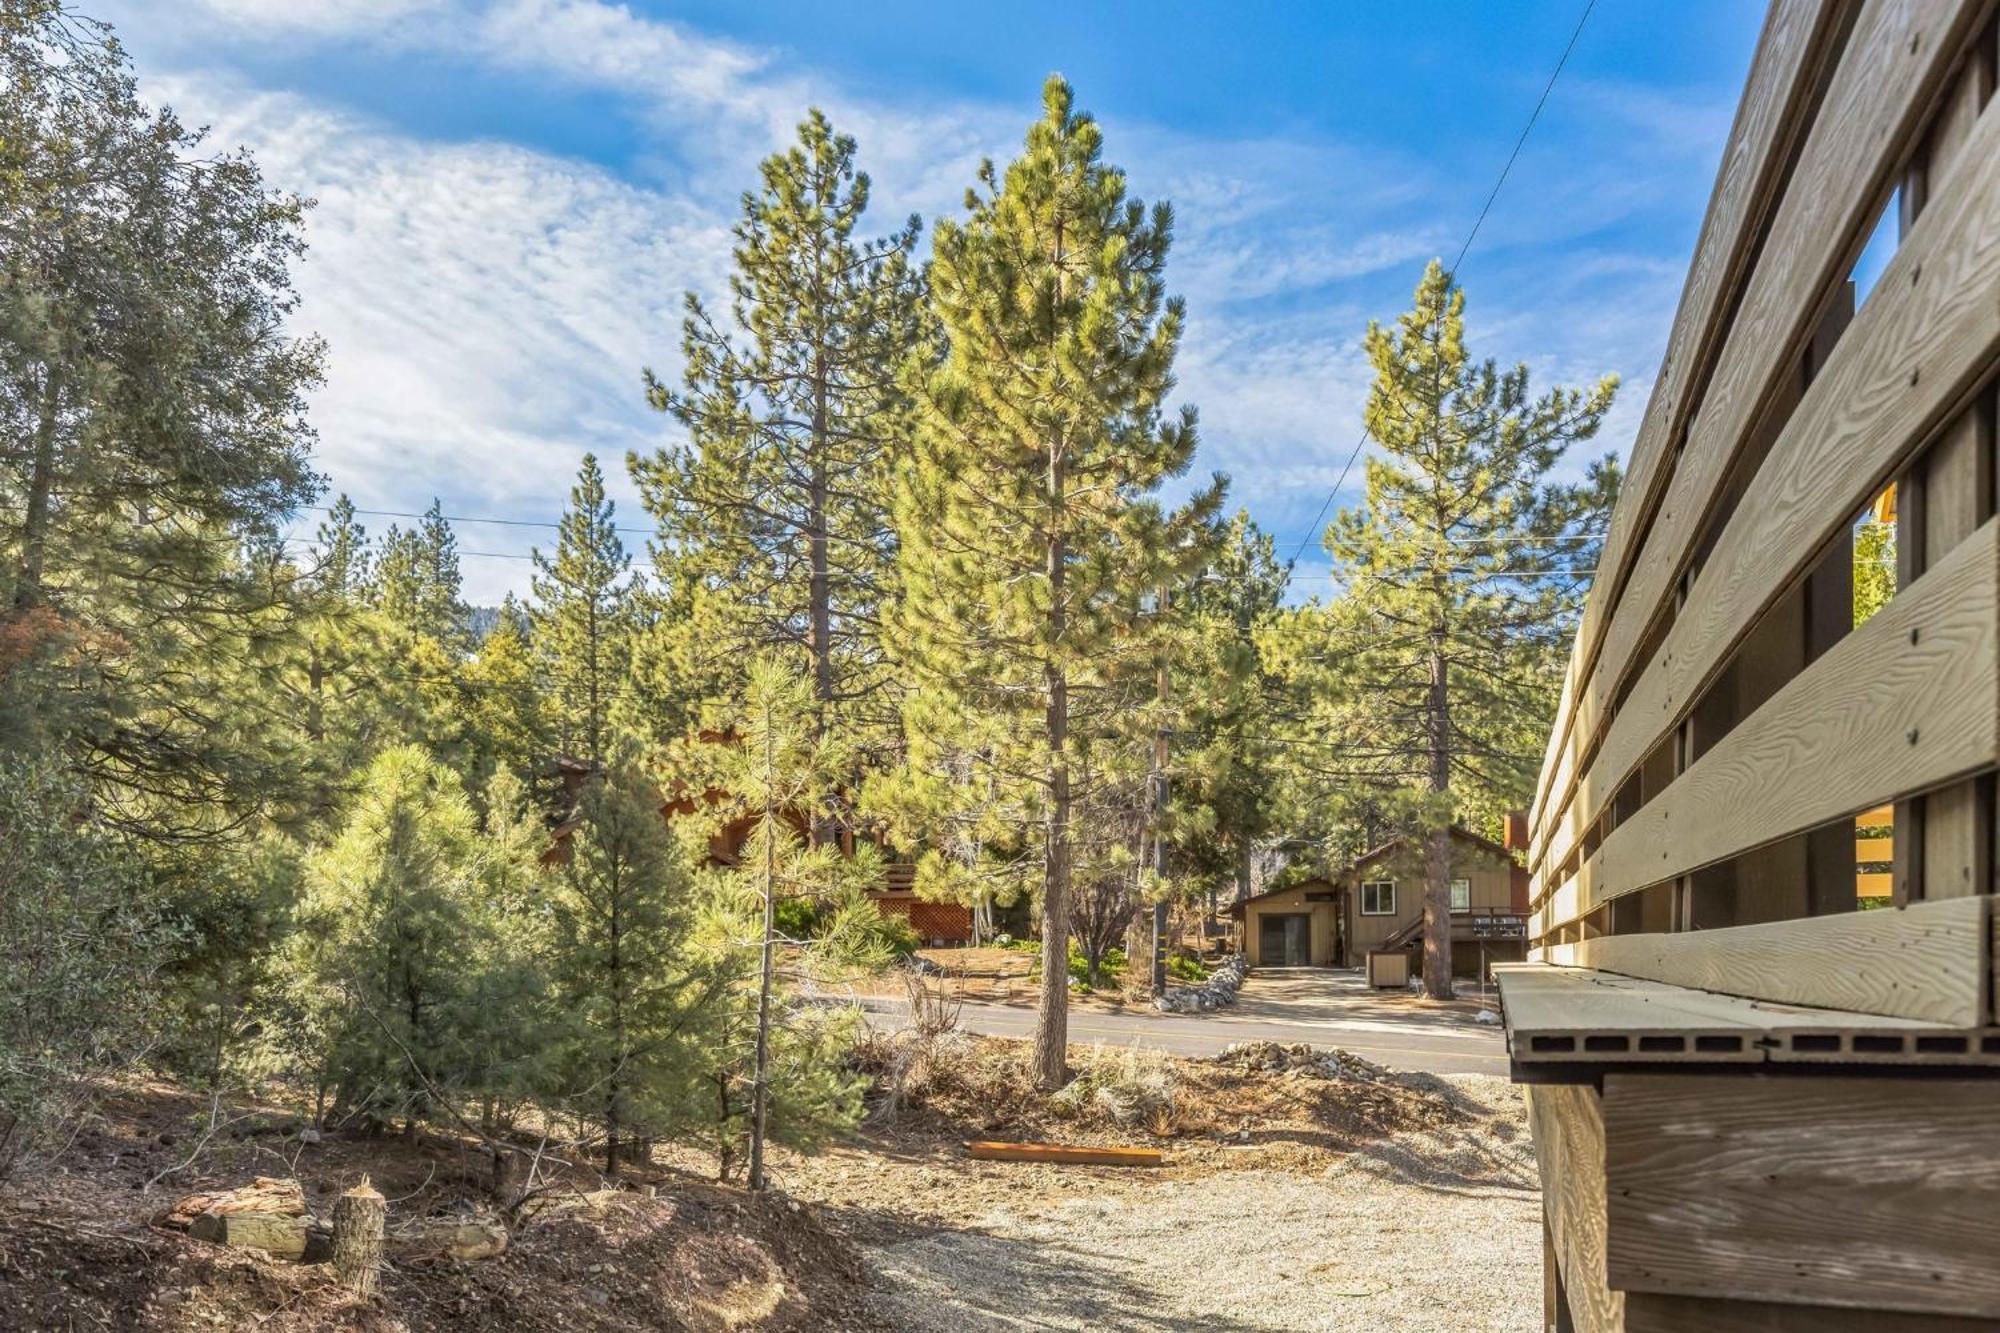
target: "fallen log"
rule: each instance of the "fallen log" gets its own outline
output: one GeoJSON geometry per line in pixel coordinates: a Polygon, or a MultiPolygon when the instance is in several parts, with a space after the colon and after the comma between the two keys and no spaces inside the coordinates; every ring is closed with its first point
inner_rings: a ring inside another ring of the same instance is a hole
{"type": "Polygon", "coordinates": [[[158,1226],[188,1230],[196,1219],[205,1214],[253,1213],[280,1216],[303,1217],[307,1211],[302,1187],[296,1179],[257,1177],[249,1184],[234,1189],[202,1192],[183,1197],[155,1220],[158,1226]]]}
{"type": "Polygon", "coordinates": [[[1163,1163],[1163,1155],[1160,1149],[1142,1148],[1074,1146],[1042,1143],[1018,1143],[987,1141],[972,1141],[965,1144],[967,1155],[980,1160],[1037,1162],[1074,1165],[1137,1166],[1157,1166],[1163,1163]]]}
{"type": "Polygon", "coordinates": [[[479,1218],[429,1218],[393,1232],[388,1238],[388,1247],[400,1262],[417,1262],[446,1258],[463,1261],[481,1260],[498,1256],[508,1247],[509,1233],[498,1221],[479,1218]]]}
{"type": "Polygon", "coordinates": [[[303,1216],[262,1213],[210,1211],[195,1217],[188,1227],[188,1234],[195,1239],[237,1248],[257,1249],[282,1258],[297,1260],[303,1257],[307,1248],[307,1222],[303,1216]]]}

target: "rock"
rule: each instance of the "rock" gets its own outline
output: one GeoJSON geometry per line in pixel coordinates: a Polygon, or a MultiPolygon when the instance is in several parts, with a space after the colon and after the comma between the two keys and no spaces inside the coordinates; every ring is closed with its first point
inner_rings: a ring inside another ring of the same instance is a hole
{"type": "Polygon", "coordinates": [[[211,1212],[203,1213],[193,1219],[188,1228],[188,1234],[195,1239],[237,1248],[257,1249],[279,1257],[297,1260],[304,1257],[307,1247],[307,1224],[304,1216],[246,1212],[211,1212]]]}
{"type": "Polygon", "coordinates": [[[1495,1011],[1488,1009],[1482,1009],[1475,1016],[1475,1021],[1483,1024],[1494,1025],[1501,1023],[1501,1016],[1495,1011]]]}
{"type": "Polygon", "coordinates": [[[297,1179],[257,1177],[248,1185],[230,1190],[202,1192],[185,1196],[154,1221],[157,1226],[188,1230],[196,1219],[205,1214],[253,1213],[270,1215],[303,1217],[307,1211],[303,1191],[297,1179]]]}

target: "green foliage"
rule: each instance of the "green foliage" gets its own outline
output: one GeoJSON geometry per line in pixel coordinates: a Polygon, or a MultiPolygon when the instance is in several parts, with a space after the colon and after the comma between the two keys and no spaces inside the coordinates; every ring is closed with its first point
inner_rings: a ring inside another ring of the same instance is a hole
{"type": "Polygon", "coordinates": [[[533,1009],[525,960],[510,955],[490,909],[488,854],[478,835],[473,809],[456,776],[415,746],[386,749],[371,766],[338,838],[310,859],[295,945],[305,1003],[318,1013],[309,1030],[325,1033],[326,1075],[347,1107],[379,1120],[425,1114],[448,1100],[523,1079],[519,1069],[533,1057],[533,1025],[522,1020],[533,1009]]]}
{"type": "Polygon", "coordinates": [[[319,344],[286,334],[295,302],[287,270],[300,251],[301,199],[267,190],[247,154],[215,151],[171,115],[140,103],[123,50],[96,25],[52,4],[11,3],[0,18],[0,338],[0,612],[0,744],[60,755],[93,783],[93,817],[150,841],[214,838],[232,832],[291,784],[299,766],[283,748],[284,724],[263,708],[257,670],[289,627],[297,587],[271,554],[288,513],[316,495],[303,403],[321,373],[319,344]]]}
{"type": "MultiPolygon", "coordinates": [[[[939,224],[931,273],[932,304],[947,346],[942,364],[912,368],[920,419],[916,457],[898,476],[901,594],[892,611],[893,640],[914,687],[904,717],[911,765],[873,797],[904,831],[898,841],[1011,849],[993,872],[1039,879],[1045,948],[1056,961],[1066,957],[1075,835],[1092,827],[1073,815],[1083,768],[1130,779],[1143,765],[1143,701],[1153,694],[1157,640],[1146,594],[1183,577],[1205,559],[1222,488],[1219,480],[1171,515],[1152,497],[1191,463],[1195,442],[1193,409],[1163,418],[1185,313],[1163,286],[1172,212],[1127,199],[1124,175],[1102,162],[1100,127],[1075,109],[1069,84],[1051,77],[1022,154],[1001,173],[985,163],[965,220],[939,224]]],[[[1064,993],[1046,985],[1037,1040],[1040,1077],[1052,1086],[1063,1077],[1064,993]]],[[[949,863],[939,857],[922,867],[934,876],[949,863]]]]}
{"type": "Polygon", "coordinates": [[[1896,531],[1894,523],[1877,521],[1871,517],[1855,526],[1853,534],[1853,622],[1856,627],[1864,623],[1885,605],[1895,593],[1896,571],[1896,531]]]}
{"type": "Polygon", "coordinates": [[[534,552],[533,646],[548,680],[548,728],[562,754],[597,764],[607,758],[612,707],[627,670],[633,621],[629,560],[616,531],[615,506],[606,498],[602,473],[594,456],[586,454],[559,525],[557,549],[552,557],[534,552]]]}
{"type": "Polygon", "coordinates": [[[587,1110],[605,1129],[605,1171],[616,1176],[626,1135],[668,1136],[686,1111],[685,1084],[703,1059],[697,1048],[708,1006],[719,1001],[733,979],[727,956],[699,959],[691,939],[699,907],[691,878],[680,862],[651,784],[623,761],[585,788],[578,805],[569,862],[549,885],[553,924],[552,970],[562,1007],[564,1054],[559,1086],[568,1100],[587,1110]]]}
{"type": "Polygon", "coordinates": [[[128,1068],[144,1054],[152,1040],[156,977],[171,942],[156,915],[143,907],[144,868],[88,820],[88,797],[76,781],[48,762],[8,760],[0,764],[0,1181],[22,1160],[54,1148],[104,1076],[128,1068]]]}
{"type": "MultiPolygon", "coordinates": [[[[1525,364],[1505,372],[1470,359],[1463,340],[1464,295],[1435,261],[1417,287],[1414,307],[1391,329],[1371,324],[1365,345],[1376,374],[1365,417],[1378,451],[1367,462],[1365,502],[1337,514],[1325,538],[1340,585],[1334,595],[1279,618],[1260,638],[1267,655],[1297,701],[1287,740],[1301,751],[1296,768],[1319,788],[1310,799],[1341,821],[1332,832],[1352,853],[1362,841],[1400,831],[1420,835],[1435,850],[1426,877],[1426,898],[1439,915],[1448,909],[1446,829],[1451,822],[1483,823],[1528,800],[1556,703],[1575,622],[1619,482],[1614,458],[1601,458],[1575,486],[1547,481],[1570,446],[1593,437],[1617,389],[1614,376],[1585,391],[1559,389],[1532,397],[1525,364]]],[[[1449,939],[1435,930],[1426,939],[1426,983],[1433,994],[1449,994],[1449,939]]]]}
{"type": "MultiPolygon", "coordinates": [[[[892,574],[894,539],[887,519],[889,478],[906,452],[909,406],[895,372],[919,344],[921,286],[911,262],[918,224],[872,241],[857,238],[870,198],[869,178],[855,169],[855,144],[815,109],[798,128],[798,143],[762,162],[760,189],[745,194],[734,238],[730,329],[690,293],[683,328],[684,379],[678,392],[648,375],[649,397],[688,431],[687,441],[630,464],[647,509],[659,522],[658,575],[673,597],[642,652],[641,676],[672,679],[719,717],[742,696],[747,660],[757,651],[785,650],[812,681],[819,729],[880,727],[889,709],[878,697],[889,683],[878,614],[892,574]]],[[[815,831],[824,842],[841,816],[839,790],[815,831]]]]}
{"type": "Polygon", "coordinates": [[[1198,959],[1182,954],[1174,954],[1167,960],[1167,970],[1170,977],[1191,984],[1199,984],[1207,980],[1210,970],[1198,959]]]}

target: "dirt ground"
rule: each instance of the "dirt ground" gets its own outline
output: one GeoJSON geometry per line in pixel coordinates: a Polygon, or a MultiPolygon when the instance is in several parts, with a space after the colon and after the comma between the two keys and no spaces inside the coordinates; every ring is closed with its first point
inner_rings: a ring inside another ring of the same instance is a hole
{"type": "Polygon", "coordinates": [[[772,1197],[703,1180],[711,1165],[693,1153],[664,1151],[638,1187],[612,1193],[581,1163],[555,1168],[549,1208],[519,1219],[499,1259],[394,1263],[373,1302],[345,1298],[325,1269],[206,1244],[152,1223],[182,1193],[295,1174],[315,1215],[365,1170],[391,1202],[391,1222],[482,1208],[489,1163],[469,1142],[433,1133],[410,1139],[330,1135],[308,1146],[282,1108],[245,1112],[196,1154],[206,1103],[163,1084],[126,1090],[77,1142],[63,1166],[0,1192],[0,1329],[212,1330],[682,1330],[1294,1329],[1529,1330],[1538,1320],[1540,1233],[1532,1160],[1517,1093],[1496,1079],[1396,1074],[1344,1053],[1259,1043],[1207,1061],[1073,1048],[1076,1083],[1054,1099],[1032,1091],[1023,1044],[950,1032],[874,1036],[857,1056],[876,1081],[869,1121],[853,1142],[813,1159],[779,1155],[772,1197]],[[962,1150],[967,1138],[1158,1146],[1160,1168],[1120,1169],[970,1161],[962,1150]],[[191,1168],[147,1189],[160,1170],[194,1158],[191,1168]]]}
{"type": "MultiPolygon", "coordinates": [[[[1035,952],[993,947],[920,948],[915,955],[936,967],[930,983],[967,1001],[1031,1007],[1037,1003],[1039,987],[1035,952]]],[[[1073,1006],[1115,1012],[1131,1006],[1148,1006],[1148,998],[1112,987],[1088,992],[1073,988],[1070,993],[1073,1006]]],[[[905,985],[899,975],[891,974],[854,983],[851,989],[855,995],[876,995],[899,999],[905,996],[905,985]]]]}
{"type": "MultiPolygon", "coordinates": [[[[1540,1201],[1518,1092],[1497,1078],[1395,1074],[1354,1058],[1262,1043],[1222,1059],[1138,1061],[1138,1077],[1166,1070],[1174,1104],[1143,1131],[1122,1127],[1102,1109],[1054,1115],[1002,1071],[1022,1053],[1011,1043],[953,1038],[958,1048],[928,1080],[920,1070],[896,1115],[879,1117],[866,1150],[845,1149],[795,1166],[786,1188],[821,1205],[830,1228],[860,1246],[876,1275],[870,1313],[899,1330],[1275,1330],[1288,1329],[1531,1330],[1539,1327],[1540,1201]],[[968,1161],[959,1149],[964,1138],[997,1134],[1052,1141],[1150,1143],[1164,1148],[1164,1166],[1147,1170],[968,1161]]],[[[1132,1078],[1133,1056],[1099,1052],[1088,1057],[1132,1078]]]]}

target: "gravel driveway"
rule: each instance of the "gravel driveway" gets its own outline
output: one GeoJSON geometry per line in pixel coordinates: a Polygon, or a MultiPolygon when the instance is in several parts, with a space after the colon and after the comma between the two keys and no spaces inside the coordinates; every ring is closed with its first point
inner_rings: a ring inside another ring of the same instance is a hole
{"type": "Polygon", "coordinates": [[[898,1329],[985,1332],[989,1330],[1261,1330],[1534,1330],[1539,1327],[1541,1234],[1533,1161],[1516,1091],[1497,1080],[1466,1075],[1448,1080],[1488,1113],[1476,1129],[1443,1135],[1405,1135],[1370,1146],[1315,1172],[1251,1168],[1127,1189],[1042,1199],[1030,1191],[965,1225],[869,1247],[879,1280],[879,1314],[898,1329]]]}

